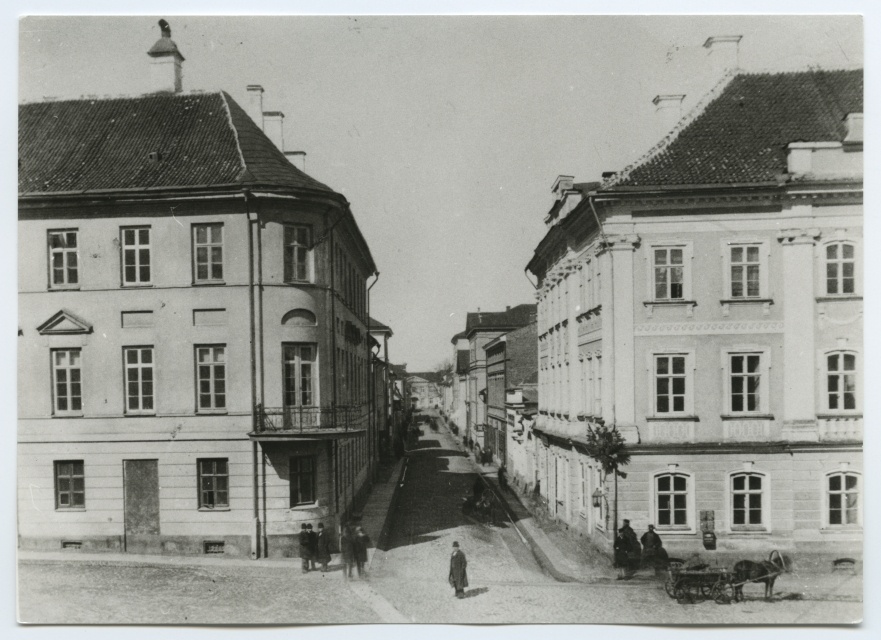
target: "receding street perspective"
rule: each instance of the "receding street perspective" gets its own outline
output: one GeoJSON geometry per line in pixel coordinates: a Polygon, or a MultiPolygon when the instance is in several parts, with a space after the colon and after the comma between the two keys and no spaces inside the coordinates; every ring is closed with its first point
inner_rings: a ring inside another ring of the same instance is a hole
{"type": "Polygon", "coordinates": [[[862,632],[866,487],[863,450],[864,372],[863,19],[857,15],[164,16],[21,16],[18,101],[16,592],[18,622],[27,625],[517,625],[526,624],[667,625],[768,625],[862,632]]]}

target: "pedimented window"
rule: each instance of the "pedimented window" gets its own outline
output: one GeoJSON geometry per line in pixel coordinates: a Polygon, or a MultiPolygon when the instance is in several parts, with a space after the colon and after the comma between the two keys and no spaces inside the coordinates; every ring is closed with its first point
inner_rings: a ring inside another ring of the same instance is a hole
{"type": "Polygon", "coordinates": [[[58,335],[81,334],[91,333],[93,329],[91,324],[79,317],[67,311],[62,309],[52,316],[42,324],[36,328],[41,335],[58,335]]]}

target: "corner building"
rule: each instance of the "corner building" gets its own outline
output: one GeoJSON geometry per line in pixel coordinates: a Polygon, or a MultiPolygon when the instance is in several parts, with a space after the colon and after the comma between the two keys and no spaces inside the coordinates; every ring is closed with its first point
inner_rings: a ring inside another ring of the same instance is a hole
{"type": "Polygon", "coordinates": [[[181,56],[168,31],[150,53],[171,62],[154,70],[167,85],[143,97],[71,100],[23,104],[19,110],[18,534],[20,548],[106,550],[146,553],[219,553],[252,557],[296,555],[299,523],[323,521],[331,530],[356,507],[367,486],[378,448],[368,417],[367,280],[377,269],[344,197],[297,169],[264,133],[261,109],[251,118],[226,92],[186,93],[179,91],[181,56]]]}
{"type": "Polygon", "coordinates": [[[699,552],[736,559],[765,557],[774,548],[790,554],[800,566],[841,557],[861,557],[863,536],[863,343],[862,70],[728,75],[665,139],[632,165],[598,183],[579,184],[562,175],[554,186],[555,203],[545,219],[549,228],[528,267],[538,278],[539,414],[537,418],[536,479],[551,514],[609,549],[615,524],[627,517],[639,533],[654,523],[672,557],[699,552]],[[604,478],[583,447],[588,425],[614,425],[626,439],[632,458],[625,479],[604,478]],[[715,536],[716,550],[704,549],[705,533],[715,536]]]}

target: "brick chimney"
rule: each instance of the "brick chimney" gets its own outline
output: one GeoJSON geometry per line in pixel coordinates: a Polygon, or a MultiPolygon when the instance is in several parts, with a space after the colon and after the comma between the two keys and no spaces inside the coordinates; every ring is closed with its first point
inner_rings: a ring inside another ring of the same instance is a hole
{"type": "Polygon", "coordinates": [[[262,115],[263,125],[264,132],[280,151],[285,152],[284,143],[283,127],[284,119],[284,113],[280,111],[264,111],[262,115]]]}
{"type": "Polygon", "coordinates": [[[150,70],[152,92],[167,92],[176,93],[182,91],[182,64],[184,59],[177,46],[171,39],[171,31],[169,23],[163,19],[158,21],[161,31],[161,36],[148,52],[151,59],[150,70]]]}
{"type": "Polygon", "coordinates": [[[662,138],[668,134],[672,130],[682,117],[682,103],[685,97],[685,94],[665,94],[655,96],[652,102],[655,106],[655,111],[656,131],[657,137],[662,138]]]}
{"type": "Polygon", "coordinates": [[[254,84],[246,86],[248,101],[246,111],[255,124],[262,130],[264,129],[263,114],[263,96],[264,90],[261,85],[254,84]]]}
{"type": "Polygon", "coordinates": [[[709,37],[705,42],[703,46],[707,49],[715,75],[719,77],[729,71],[737,69],[739,64],[738,56],[739,52],[739,43],[742,39],[742,35],[734,35],[730,36],[717,36],[709,37]]]}

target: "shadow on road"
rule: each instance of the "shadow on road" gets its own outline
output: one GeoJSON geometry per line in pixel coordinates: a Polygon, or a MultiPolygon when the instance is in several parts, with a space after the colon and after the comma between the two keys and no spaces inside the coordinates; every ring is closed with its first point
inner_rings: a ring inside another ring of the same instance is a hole
{"type": "Polygon", "coordinates": [[[473,598],[488,592],[489,591],[489,587],[480,587],[480,588],[468,590],[465,593],[465,598],[473,598]]]}

